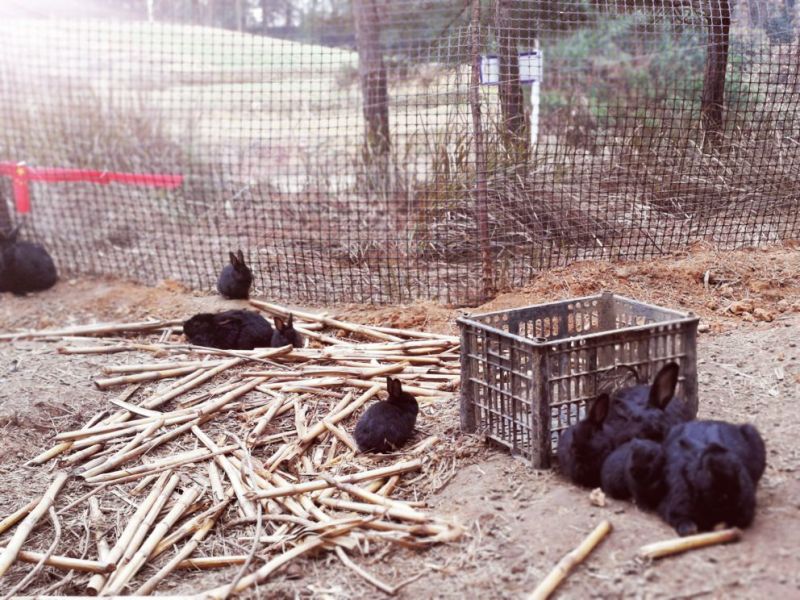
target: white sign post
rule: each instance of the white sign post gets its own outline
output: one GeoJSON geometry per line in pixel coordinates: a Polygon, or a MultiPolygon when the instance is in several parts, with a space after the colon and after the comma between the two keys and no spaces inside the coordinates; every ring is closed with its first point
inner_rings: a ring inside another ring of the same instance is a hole
{"type": "MultiPolygon", "coordinates": [[[[531,85],[530,99],[531,103],[530,126],[531,134],[531,144],[535,146],[538,136],[538,125],[540,110],[540,87],[543,71],[543,59],[541,50],[536,50],[520,53],[518,58],[520,83],[531,85]]],[[[480,67],[481,83],[485,85],[498,85],[500,80],[500,63],[498,55],[482,55],[480,67]]]]}

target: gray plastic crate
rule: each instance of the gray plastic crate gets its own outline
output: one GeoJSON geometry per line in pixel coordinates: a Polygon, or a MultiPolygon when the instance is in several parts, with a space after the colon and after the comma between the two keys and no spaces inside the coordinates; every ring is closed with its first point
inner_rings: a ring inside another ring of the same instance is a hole
{"type": "Polygon", "coordinates": [[[698,318],[691,314],[663,308],[605,292],[598,295],[510,310],[462,317],[457,320],[461,334],[461,427],[466,432],[480,432],[513,452],[526,456],[535,468],[548,468],[562,431],[584,416],[586,404],[623,372],[634,371],[641,382],[650,382],[657,371],[667,362],[674,361],[680,365],[678,394],[689,402],[695,414],[697,410],[696,340],[698,318]]]}

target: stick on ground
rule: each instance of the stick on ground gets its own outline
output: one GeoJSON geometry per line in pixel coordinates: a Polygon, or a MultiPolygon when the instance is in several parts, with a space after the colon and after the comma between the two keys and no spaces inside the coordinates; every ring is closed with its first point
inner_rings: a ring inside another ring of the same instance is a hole
{"type": "Polygon", "coordinates": [[[580,545],[563,557],[559,562],[528,598],[528,600],[546,600],[569,574],[573,568],[582,562],[612,529],[609,520],[604,520],[582,541],[580,545]]]}
{"type": "Polygon", "coordinates": [[[636,556],[643,558],[655,559],[696,549],[713,545],[727,543],[737,541],[741,538],[741,531],[737,528],[733,528],[724,530],[671,539],[646,545],[640,548],[636,556]]]}
{"type": "Polygon", "coordinates": [[[0,554],[0,578],[4,575],[8,569],[14,562],[25,541],[40,519],[54,503],[57,495],[66,481],[69,475],[65,472],[58,472],[53,481],[44,494],[36,506],[21,523],[6,547],[0,554]]]}

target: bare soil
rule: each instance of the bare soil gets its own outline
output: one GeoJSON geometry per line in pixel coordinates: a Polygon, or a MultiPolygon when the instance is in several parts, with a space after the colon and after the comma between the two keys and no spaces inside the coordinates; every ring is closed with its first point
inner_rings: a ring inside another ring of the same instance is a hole
{"type": "MultiPolygon", "coordinates": [[[[604,508],[591,505],[588,491],[573,486],[554,472],[531,471],[525,462],[458,431],[458,406],[442,407],[436,417],[437,434],[444,435],[452,473],[425,499],[431,511],[458,517],[469,533],[461,542],[421,552],[396,548],[366,568],[388,581],[399,582],[420,572],[424,575],[397,594],[403,598],[520,598],[533,589],[565,552],[571,549],[604,517],[612,521],[614,531],[560,589],[560,598],[719,598],[800,597],[800,559],[796,548],[800,533],[800,417],[796,411],[800,393],[800,251],[791,245],[779,248],[722,253],[699,247],[684,255],[638,263],[583,263],[548,272],[528,288],[502,294],[474,311],[497,310],[587,294],[606,289],[665,306],[694,311],[702,317],[699,343],[700,417],[755,422],[768,446],[768,469],[759,486],[757,519],[740,543],[701,550],[647,564],[633,559],[639,545],[674,536],[672,530],[655,516],[624,502],[610,501],[604,508]]],[[[6,514],[41,491],[50,477],[49,468],[21,468],[26,460],[50,445],[55,432],[79,426],[108,403],[106,393],[96,390],[90,381],[110,357],[57,355],[53,342],[0,342],[0,514],[6,514]]],[[[54,289],[28,298],[0,295],[0,331],[108,321],[131,321],[148,317],[183,318],[195,312],[228,308],[235,303],[195,294],[170,281],[151,289],[123,281],[85,279],[60,282],[54,289]]],[[[298,561],[256,592],[268,597],[368,598],[377,593],[329,556],[298,561]]],[[[427,302],[408,306],[381,307],[348,305],[322,308],[356,321],[438,331],[457,331],[453,320],[461,311],[427,302]]],[[[186,574],[185,583],[160,593],[186,593],[232,579],[235,569],[186,574]]],[[[83,537],[83,531],[66,531],[59,551],[83,537]]],[[[49,575],[54,583],[62,575],[49,575]]]]}

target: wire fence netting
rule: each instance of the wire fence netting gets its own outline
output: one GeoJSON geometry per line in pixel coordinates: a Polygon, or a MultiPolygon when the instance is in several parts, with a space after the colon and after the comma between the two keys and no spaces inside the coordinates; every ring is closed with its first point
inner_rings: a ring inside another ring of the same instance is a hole
{"type": "Polygon", "coordinates": [[[211,289],[230,251],[241,248],[254,271],[256,292],[277,299],[318,302],[400,302],[423,298],[468,305],[506,287],[525,284],[541,270],[583,259],[637,259],[664,254],[704,240],[724,249],[777,242],[800,234],[800,18],[793,0],[453,0],[0,0],[0,227],[23,221],[23,236],[45,242],[63,273],[117,275],[149,283],[172,278],[199,289],[211,289]]]}

